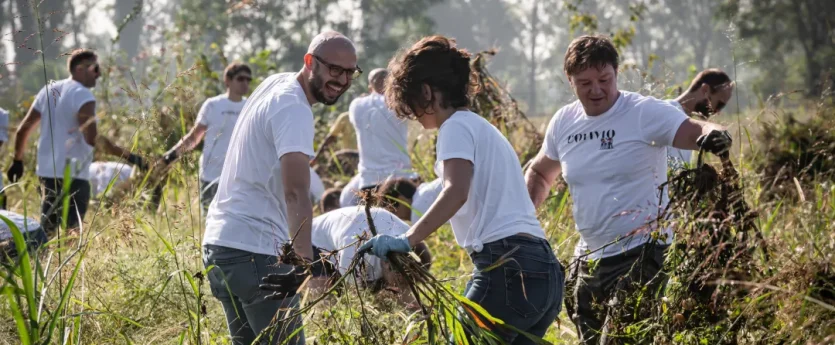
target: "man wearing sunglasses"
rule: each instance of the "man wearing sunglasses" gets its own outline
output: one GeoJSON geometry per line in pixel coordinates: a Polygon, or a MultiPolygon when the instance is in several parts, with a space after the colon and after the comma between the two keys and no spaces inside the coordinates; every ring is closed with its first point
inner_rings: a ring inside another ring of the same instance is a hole
{"type": "MultiPolygon", "coordinates": [[[[688,115],[695,114],[705,120],[714,115],[720,113],[727,103],[730,101],[735,84],[726,73],[719,69],[711,68],[703,71],[697,74],[686,92],[675,99],[668,101],[688,115]]],[[[678,170],[684,167],[684,163],[688,163],[691,161],[692,151],[688,150],[684,150],[672,147],[667,147],[668,159],[668,167],[673,170],[678,170]]]]}
{"type": "Polygon", "coordinates": [[[227,66],[223,72],[226,89],[226,93],[210,98],[205,101],[200,109],[193,127],[180,141],[164,154],[162,159],[165,165],[170,164],[178,158],[194,149],[205,136],[205,140],[199,165],[200,185],[200,201],[205,215],[217,191],[217,180],[220,176],[233,130],[246,101],[244,95],[249,92],[252,75],[250,67],[244,64],[235,62],[227,66]]]}
{"type": "Polygon", "coordinates": [[[36,125],[40,123],[40,135],[38,145],[36,173],[39,177],[43,190],[43,199],[41,207],[41,224],[47,235],[52,236],[61,222],[64,178],[65,170],[69,170],[71,178],[69,192],[70,205],[68,210],[67,229],[72,230],[80,224],[86,212],[91,194],[89,167],[93,159],[93,150],[96,145],[107,154],[122,158],[143,170],[147,168],[145,163],[141,157],[115,144],[111,140],[97,133],[97,120],[95,112],[96,100],[90,89],[96,86],[96,81],[100,76],[100,68],[97,62],[97,56],[92,50],[76,50],[70,55],[67,66],[71,76],[63,80],[52,82],[40,90],[26,116],[17,128],[14,149],[14,160],[7,176],[12,183],[17,182],[24,172],[23,159],[25,155],[27,139],[36,125]]]}
{"type": "Polygon", "coordinates": [[[208,277],[212,293],[221,303],[225,313],[233,344],[251,344],[258,335],[264,344],[303,344],[302,320],[298,313],[299,295],[265,300],[266,293],[257,288],[263,276],[307,276],[310,272],[305,269],[313,260],[311,236],[312,208],[309,189],[310,183],[309,161],[313,155],[314,121],[311,106],[317,103],[333,105],[360,74],[355,47],[349,39],[338,33],[330,31],[315,36],[305,54],[303,68],[298,73],[280,73],[269,76],[253,91],[241,113],[230,140],[229,149],[220,176],[217,194],[209,207],[202,246],[204,265],[209,268],[208,277]],[[296,254],[307,263],[282,261],[280,248],[290,242],[296,254]]]}

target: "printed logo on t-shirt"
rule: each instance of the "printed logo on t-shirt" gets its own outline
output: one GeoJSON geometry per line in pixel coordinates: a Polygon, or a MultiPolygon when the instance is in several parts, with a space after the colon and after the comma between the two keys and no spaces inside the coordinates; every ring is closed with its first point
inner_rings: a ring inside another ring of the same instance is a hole
{"type": "Polygon", "coordinates": [[[234,111],[224,110],[226,111],[222,111],[221,114],[227,116],[238,116],[240,112],[234,111]]]}
{"type": "Polygon", "coordinates": [[[603,131],[593,131],[573,134],[568,136],[568,144],[572,144],[582,142],[588,140],[592,140],[596,139],[600,140],[600,149],[603,150],[614,149],[614,142],[613,140],[616,133],[615,130],[605,130],[603,131]]]}

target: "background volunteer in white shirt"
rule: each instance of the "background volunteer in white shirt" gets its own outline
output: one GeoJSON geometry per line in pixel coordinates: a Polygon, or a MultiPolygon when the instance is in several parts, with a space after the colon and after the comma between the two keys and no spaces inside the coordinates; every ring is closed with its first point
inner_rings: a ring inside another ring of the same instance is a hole
{"type": "MultiPolygon", "coordinates": [[[[36,220],[14,212],[5,210],[0,210],[0,216],[9,220],[14,224],[23,235],[26,242],[27,250],[34,251],[48,240],[44,231],[36,220]]],[[[0,220],[0,261],[8,257],[15,258],[18,253],[12,235],[11,230],[5,221],[0,220]]]]}
{"type": "MultiPolygon", "coordinates": [[[[346,207],[331,210],[313,219],[312,228],[312,238],[313,248],[317,261],[321,257],[327,262],[323,271],[308,282],[306,286],[317,294],[327,290],[331,283],[346,273],[357,252],[357,248],[364,242],[360,238],[370,238],[369,226],[364,208],[354,207],[346,207]]],[[[415,301],[404,279],[387,263],[374,256],[363,256],[364,266],[359,270],[354,272],[356,278],[366,287],[376,291],[389,287],[399,290],[398,301],[407,306],[415,301]]],[[[370,212],[378,233],[394,236],[405,234],[410,227],[402,219],[386,208],[372,207],[370,212]]],[[[421,263],[428,268],[431,264],[431,256],[425,243],[421,242],[413,248],[418,255],[421,263]]],[[[276,284],[262,286],[267,290],[294,293],[298,286],[292,283],[287,285],[276,284]]]]}
{"type": "MultiPolygon", "coordinates": [[[[704,119],[707,119],[719,113],[731,99],[735,84],[726,73],[719,69],[712,68],[704,70],[697,74],[689,86],[687,91],[669,102],[681,110],[687,115],[696,114],[704,119]]],[[[668,163],[668,168],[674,171],[678,170],[684,167],[684,163],[690,164],[693,150],[686,150],[673,147],[667,147],[668,163]]]]}
{"type": "MultiPolygon", "coordinates": [[[[552,251],[526,192],[520,163],[513,148],[500,131],[479,115],[469,111],[470,97],[470,54],[455,47],[454,41],[442,36],[431,36],[422,39],[393,60],[389,66],[390,74],[386,87],[386,101],[399,117],[415,119],[426,129],[438,129],[436,170],[444,179],[444,190],[426,213],[406,234],[398,236],[379,235],[366,242],[359,250],[370,248],[372,254],[383,258],[390,252],[408,252],[413,245],[422,241],[450,220],[456,242],[468,251],[475,268],[465,296],[485,308],[490,314],[523,331],[541,337],[558,316],[562,300],[563,275],[561,267],[552,251]],[[504,254],[509,260],[496,269],[485,270],[504,254]]],[[[509,344],[533,344],[532,340],[500,326],[494,331],[509,344]]]]}
{"type": "Polygon", "coordinates": [[[207,99],[200,109],[193,127],[182,139],[163,155],[162,161],[166,164],[170,164],[178,158],[192,150],[205,138],[199,166],[200,186],[200,201],[205,214],[217,190],[217,180],[220,176],[233,130],[246,101],[245,95],[249,92],[252,75],[250,67],[244,64],[235,62],[230,64],[225,68],[223,73],[226,93],[207,99]]]}
{"type": "Polygon", "coordinates": [[[343,207],[358,205],[357,191],[367,189],[373,189],[389,178],[408,178],[413,179],[418,176],[412,169],[410,158],[407,148],[408,125],[404,120],[397,118],[385,103],[383,94],[388,70],[381,68],[370,71],[368,79],[369,85],[369,94],[358,98],[352,101],[349,107],[349,119],[356,132],[359,156],[358,174],[343,188],[343,195],[340,199],[343,207]]]}
{"type": "Polygon", "coordinates": [[[69,206],[67,224],[68,229],[74,229],[82,221],[87,209],[91,192],[89,170],[93,157],[93,150],[95,145],[108,154],[122,158],[144,171],[147,167],[142,158],[115,144],[106,137],[98,134],[95,111],[96,103],[94,96],[90,89],[96,86],[96,79],[101,75],[96,53],[89,50],[75,50],[69,58],[67,66],[71,76],[66,79],[50,83],[40,90],[27,114],[17,129],[14,150],[14,161],[7,174],[10,182],[14,183],[21,177],[24,171],[23,159],[25,155],[27,140],[34,127],[40,122],[40,133],[38,148],[36,173],[39,177],[43,190],[43,201],[41,207],[41,225],[50,237],[61,223],[62,189],[65,169],[69,165],[71,184],[69,188],[69,206]]]}
{"type": "Polygon", "coordinates": [[[298,296],[268,295],[258,288],[261,277],[268,275],[268,282],[288,275],[304,277],[308,272],[302,267],[279,263],[278,248],[292,240],[294,251],[308,262],[313,260],[311,237],[312,205],[309,194],[310,181],[309,160],[313,156],[314,122],[311,106],[316,103],[334,104],[361,73],[353,43],[341,34],[330,31],[315,36],[304,56],[304,66],[299,73],[279,73],[266,78],[249,97],[232,134],[228,152],[220,177],[217,193],[209,208],[203,242],[204,266],[215,266],[208,274],[212,293],[222,303],[234,344],[250,344],[262,330],[267,330],[271,344],[304,344],[304,334],[300,332],[291,339],[285,339],[301,326],[302,318],[298,316],[274,327],[269,327],[274,317],[281,319],[296,311],[299,301],[298,296]]]}
{"type": "MultiPolygon", "coordinates": [[[[9,127],[9,112],[4,109],[0,108],[0,149],[9,139],[8,133],[9,127]]],[[[0,209],[6,209],[7,203],[5,191],[2,190],[4,185],[1,177],[0,179],[0,209]]]]}
{"type": "Polygon", "coordinates": [[[667,181],[666,146],[686,149],[704,149],[713,153],[727,152],[731,142],[730,136],[720,126],[690,119],[668,102],[617,89],[618,52],[607,37],[599,36],[582,36],[571,42],[565,55],[565,71],[578,100],[560,109],[550,121],[543,146],[526,173],[527,187],[534,204],[539,207],[546,198],[558,174],[562,173],[573,201],[573,215],[581,238],[575,250],[576,260],[569,268],[569,286],[574,285],[573,298],[566,299],[566,305],[584,344],[606,343],[604,324],[612,330],[636,321],[632,315],[646,310],[629,310],[634,303],[623,302],[631,292],[648,287],[642,298],[654,297],[667,278],[662,271],[663,255],[672,237],[671,229],[659,229],[655,221],[668,202],[666,193],[660,193],[658,187],[667,181]],[[667,238],[658,243],[648,239],[650,231],[660,231],[667,238]],[[624,303],[618,310],[624,311],[624,315],[609,315],[609,306],[619,302],[624,303]],[[594,270],[589,270],[589,263],[593,259],[597,260],[594,270]],[[615,317],[618,324],[610,324],[615,317]]]}

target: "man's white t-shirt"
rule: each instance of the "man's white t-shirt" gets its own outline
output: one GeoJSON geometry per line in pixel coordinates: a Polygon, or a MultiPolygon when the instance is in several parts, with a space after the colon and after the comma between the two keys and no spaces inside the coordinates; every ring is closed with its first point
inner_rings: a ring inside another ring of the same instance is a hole
{"type": "Polygon", "coordinates": [[[463,159],[473,163],[473,175],[467,201],[450,220],[455,239],[460,246],[470,251],[480,252],[485,244],[520,233],[528,234],[540,238],[545,238],[545,234],[536,216],[534,206],[528,194],[519,160],[513,148],[499,130],[482,117],[469,111],[457,111],[441,124],[438,132],[435,169],[438,176],[443,176],[444,161],[451,159],[463,159]]]}
{"type": "Polygon", "coordinates": [[[314,153],[313,148],[314,128],[313,113],[301,85],[297,82],[295,73],[282,73],[272,75],[262,82],[246,102],[231,137],[229,148],[219,181],[218,191],[209,208],[203,244],[222,246],[265,255],[276,255],[280,246],[289,241],[289,233],[280,158],[287,153],[299,152],[312,157],[314,153]]]}
{"type": "MultiPolygon", "coordinates": [[[[621,91],[617,100],[611,109],[598,116],[587,116],[580,102],[576,101],[560,109],[551,120],[548,126],[542,150],[549,159],[559,161],[573,201],[573,213],[577,229],[581,236],[574,255],[584,255],[588,249],[593,251],[587,258],[593,259],[620,254],[629,249],[646,243],[645,235],[626,238],[601,250],[596,249],[622,238],[634,230],[645,227],[653,229],[660,209],[664,208],[668,202],[667,193],[660,193],[658,188],[667,181],[666,148],[671,145],[679,127],[687,118],[684,113],[664,101],[630,92],[621,91]]],[[[673,235],[670,229],[666,229],[669,241],[673,235]]]]}
{"type": "MultiPolygon", "coordinates": [[[[684,168],[686,164],[690,164],[693,151],[684,149],[679,149],[672,146],[668,146],[667,151],[668,169],[675,171],[684,168]]],[[[671,104],[684,113],[684,110],[680,103],[674,100],[666,100],[671,104]]]]}
{"type": "Polygon", "coordinates": [[[36,174],[41,177],[52,178],[62,178],[68,161],[70,165],[70,173],[73,178],[84,180],[89,180],[89,166],[92,162],[94,147],[87,144],[81,131],[77,113],[83,105],[95,101],[94,94],[86,87],[73,79],[65,79],[47,85],[39,91],[32,106],[41,114],[41,121],[36,174]]]}
{"type": "Polygon", "coordinates": [[[432,181],[419,185],[412,199],[411,208],[412,208],[411,221],[413,224],[417,222],[435,201],[443,189],[443,179],[439,177],[432,181]]]}
{"type": "Polygon", "coordinates": [[[129,164],[120,162],[93,162],[89,168],[90,183],[94,196],[103,193],[114,179],[116,179],[114,185],[120,182],[129,180],[134,168],[129,164]]]}
{"type": "MultiPolygon", "coordinates": [[[[4,143],[4,144],[8,145],[9,139],[9,112],[1,108],[0,109],[0,142],[4,143]]],[[[1,177],[0,180],[0,189],[4,188],[3,187],[3,182],[1,177]]]]}
{"type": "MultiPolygon", "coordinates": [[[[40,229],[40,225],[38,221],[32,218],[24,216],[20,214],[6,210],[0,210],[0,215],[10,220],[18,229],[22,233],[32,232],[40,229]]],[[[10,228],[4,221],[0,220],[0,241],[11,239],[12,235],[10,228]]]]}
{"type": "Polygon", "coordinates": [[[317,173],[310,167],[310,189],[311,199],[314,203],[318,203],[321,199],[325,191],[325,187],[323,182],[317,173]]]}
{"type": "MultiPolygon", "coordinates": [[[[314,218],[312,224],[312,241],[313,245],[327,252],[339,252],[331,258],[336,260],[335,265],[341,274],[345,274],[356,254],[356,249],[365,241],[359,241],[359,238],[370,239],[371,235],[365,213],[363,208],[355,207],[344,207],[321,215],[314,218]]],[[[371,208],[371,215],[378,233],[393,236],[405,234],[410,226],[383,208],[371,208]]],[[[366,272],[365,281],[374,281],[382,278],[382,266],[380,258],[373,255],[365,255],[366,272]]]]}
{"type": "Polygon", "coordinates": [[[349,109],[349,119],[356,131],[359,155],[359,164],[360,188],[376,185],[390,177],[397,178],[413,178],[417,176],[412,169],[410,158],[407,149],[407,139],[408,125],[404,120],[398,119],[392,111],[386,106],[384,96],[378,93],[373,93],[369,95],[360,97],[351,102],[349,109]]]}
{"type": "Polygon", "coordinates": [[[206,182],[211,182],[219,178],[223,167],[223,164],[232,134],[240,113],[246,103],[245,99],[238,102],[234,102],[229,99],[227,94],[223,94],[207,99],[203,104],[198,114],[196,122],[203,125],[207,126],[199,169],[200,179],[206,182]]]}

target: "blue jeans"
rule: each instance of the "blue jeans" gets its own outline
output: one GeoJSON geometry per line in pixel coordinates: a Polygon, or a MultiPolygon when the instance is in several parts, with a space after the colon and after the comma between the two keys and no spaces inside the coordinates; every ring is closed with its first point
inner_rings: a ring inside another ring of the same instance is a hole
{"type": "Polygon", "coordinates": [[[250,345],[261,334],[260,344],[282,344],[297,345],[304,344],[304,334],[302,330],[302,319],[300,315],[281,323],[276,324],[272,319],[281,320],[298,310],[299,299],[298,295],[282,300],[265,300],[264,298],[268,293],[259,289],[260,279],[270,273],[288,273],[293,266],[278,264],[276,256],[269,256],[220,246],[204,245],[204,264],[207,268],[211,265],[215,266],[208,274],[209,284],[213,295],[221,302],[226,318],[233,345],[250,345]],[[289,340],[284,340],[298,329],[300,330],[289,340]]]}
{"type": "MultiPolygon", "coordinates": [[[[563,298],[564,276],[562,266],[554,255],[547,240],[523,235],[514,235],[503,239],[485,244],[482,251],[470,253],[475,267],[472,280],[467,285],[466,297],[484,308],[489,314],[522,331],[541,338],[560,313],[563,298]],[[505,258],[505,262],[497,267],[487,270],[502,257],[518,246],[515,251],[505,258]]],[[[509,344],[536,344],[526,337],[508,329],[498,328],[493,330],[496,335],[500,336],[509,344]]]]}

